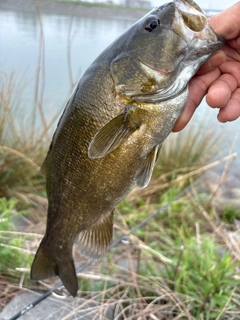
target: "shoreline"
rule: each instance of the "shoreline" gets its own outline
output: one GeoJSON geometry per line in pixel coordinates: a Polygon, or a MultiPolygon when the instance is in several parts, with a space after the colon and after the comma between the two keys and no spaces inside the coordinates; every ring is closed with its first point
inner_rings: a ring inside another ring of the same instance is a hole
{"type": "Polygon", "coordinates": [[[0,11],[11,11],[29,13],[34,14],[32,13],[38,14],[38,10],[41,14],[48,15],[48,14],[53,15],[79,16],[90,17],[94,16],[97,18],[109,18],[116,17],[116,19],[133,20],[137,20],[141,18],[144,14],[148,12],[151,8],[147,9],[134,8],[122,7],[114,5],[95,4],[87,3],[76,2],[72,3],[64,1],[46,1],[24,0],[2,0],[0,3],[0,11]]]}

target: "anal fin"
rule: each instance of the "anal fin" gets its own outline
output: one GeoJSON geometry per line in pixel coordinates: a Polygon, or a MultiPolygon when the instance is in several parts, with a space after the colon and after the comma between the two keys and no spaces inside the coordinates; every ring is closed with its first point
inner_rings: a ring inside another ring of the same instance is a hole
{"type": "Polygon", "coordinates": [[[77,241],[77,247],[81,253],[87,257],[94,259],[98,259],[102,257],[106,252],[110,244],[112,239],[113,229],[113,212],[110,212],[101,217],[94,225],[87,229],[81,232],[77,241]]]}
{"type": "Polygon", "coordinates": [[[160,147],[158,144],[151,152],[148,156],[143,165],[137,173],[135,179],[136,177],[137,186],[138,184],[139,189],[145,188],[149,184],[152,174],[153,170],[159,154],[160,147]]]}

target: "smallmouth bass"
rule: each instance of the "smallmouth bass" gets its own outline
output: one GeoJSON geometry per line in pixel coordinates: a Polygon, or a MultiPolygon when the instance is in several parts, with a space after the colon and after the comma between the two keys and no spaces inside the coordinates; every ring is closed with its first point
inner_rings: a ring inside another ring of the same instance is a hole
{"type": "Polygon", "coordinates": [[[72,254],[72,248],[75,241],[83,254],[92,259],[98,259],[105,254],[112,239],[114,207],[137,185],[140,189],[146,187],[149,182],[163,142],[170,133],[177,119],[180,115],[188,99],[188,82],[211,54],[223,46],[224,40],[213,31],[200,8],[191,0],[175,0],[152,10],[136,23],[106,49],[92,64],[80,80],[64,111],[54,135],[46,158],[41,169],[46,176],[46,188],[49,201],[46,232],[32,264],[31,275],[32,280],[39,280],[58,275],[69,292],[75,297],[78,286],[72,254]]]}

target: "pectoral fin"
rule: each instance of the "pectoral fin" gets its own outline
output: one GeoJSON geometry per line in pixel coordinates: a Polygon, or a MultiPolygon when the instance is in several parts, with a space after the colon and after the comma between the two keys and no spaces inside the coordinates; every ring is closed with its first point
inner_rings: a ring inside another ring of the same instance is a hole
{"type": "Polygon", "coordinates": [[[137,172],[136,176],[136,180],[137,184],[140,189],[147,187],[150,181],[154,167],[158,157],[160,149],[160,147],[158,144],[152,151],[147,158],[144,163],[140,170],[137,172]]]}
{"type": "Polygon", "coordinates": [[[116,149],[135,129],[129,126],[126,120],[126,114],[124,113],[116,117],[108,123],[101,129],[97,133],[94,137],[89,146],[88,155],[91,158],[101,158],[105,156],[109,153],[116,149]]]}
{"type": "Polygon", "coordinates": [[[102,257],[106,252],[109,246],[112,239],[113,229],[113,212],[109,212],[98,220],[92,227],[85,230],[80,233],[78,241],[78,248],[82,254],[89,258],[98,259],[102,257]]]}

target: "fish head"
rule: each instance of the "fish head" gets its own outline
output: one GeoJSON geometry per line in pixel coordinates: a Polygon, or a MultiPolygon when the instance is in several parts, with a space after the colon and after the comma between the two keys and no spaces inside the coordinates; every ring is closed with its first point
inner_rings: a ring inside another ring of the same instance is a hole
{"type": "Polygon", "coordinates": [[[152,10],[136,23],[118,40],[119,52],[114,58],[111,63],[111,73],[114,81],[117,94],[131,100],[150,102],[164,101],[177,95],[185,89],[192,76],[196,73],[198,69],[208,58],[211,54],[223,46],[224,42],[223,37],[217,35],[208,23],[207,18],[197,4],[191,0],[175,0],[152,10]]]}

